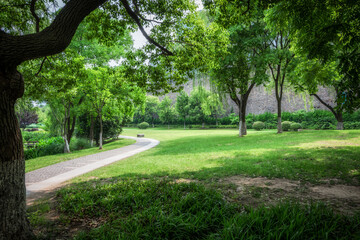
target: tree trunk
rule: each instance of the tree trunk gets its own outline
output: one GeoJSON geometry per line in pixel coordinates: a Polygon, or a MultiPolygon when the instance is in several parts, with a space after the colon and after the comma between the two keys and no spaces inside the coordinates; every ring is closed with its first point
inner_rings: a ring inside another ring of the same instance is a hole
{"type": "Polygon", "coordinates": [[[184,131],[186,128],[186,120],[184,118],[184,131]]]}
{"type": "Polygon", "coordinates": [[[100,128],[99,139],[99,148],[100,150],[103,149],[103,136],[102,138],[103,132],[102,117],[101,113],[100,115],[100,119],[99,117],[100,124],[100,128]]]}
{"type": "Polygon", "coordinates": [[[66,134],[63,136],[64,144],[65,142],[64,147],[64,153],[70,153],[70,151],[68,139],[67,135],[66,134]]]}
{"type": "Polygon", "coordinates": [[[90,143],[91,147],[93,147],[94,139],[94,118],[91,114],[91,117],[90,122],[91,120],[90,127],[90,134],[89,139],[90,137],[90,143]]]}
{"type": "Polygon", "coordinates": [[[282,127],[281,122],[282,124],[281,117],[281,100],[277,100],[277,133],[282,133],[282,127]]]}
{"type": "Polygon", "coordinates": [[[336,120],[337,118],[337,128],[335,129],[340,130],[344,130],[344,126],[342,112],[339,112],[337,115],[336,120]]]}
{"type": "Polygon", "coordinates": [[[202,123],[202,129],[206,128],[205,127],[205,123],[203,121],[202,123]]]}
{"type": "Polygon", "coordinates": [[[246,114],[245,116],[246,112],[245,113],[244,109],[243,107],[240,111],[239,118],[239,136],[242,137],[246,135],[247,135],[246,120],[246,114]]]}
{"type": "Polygon", "coordinates": [[[16,99],[22,97],[24,89],[24,84],[21,74],[14,70],[14,71],[6,73],[0,71],[0,239],[31,239],[32,235],[28,221],[26,217],[25,165],[22,138],[20,128],[15,114],[14,107],[16,99]]]}

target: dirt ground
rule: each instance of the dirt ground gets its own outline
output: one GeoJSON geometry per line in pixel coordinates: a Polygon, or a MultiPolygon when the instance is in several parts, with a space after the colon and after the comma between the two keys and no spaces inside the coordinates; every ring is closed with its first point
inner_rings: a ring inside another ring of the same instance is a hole
{"type": "Polygon", "coordinates": [[[360,186],[351,186],[340,184],[338,184],[336,179],[329,179],[323,180],[324,184],[318,184],[314,185],[309,183],[302,183],[299,181],[293,181],[285,179],[270,179],[262,177],[253,178],[241,176],[233,176],[219,180],[219,184],[229,184],[233,186],[229,191],[228,195],[232,201],[242,202],[245,204],[256,206],[260,204],[275,204],[282,200],[295,200],[304,203],[315,201],[322,201],[332,206],[336,210],[342,213],[350,214],[356,211],[360,211],[360,186]]]}

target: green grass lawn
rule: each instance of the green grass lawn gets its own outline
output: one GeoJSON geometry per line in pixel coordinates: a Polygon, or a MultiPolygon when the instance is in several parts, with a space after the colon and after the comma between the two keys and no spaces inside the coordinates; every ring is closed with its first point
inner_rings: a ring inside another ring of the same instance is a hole
{"type": "Polygon", "coordinates": [[[161,140],[160,144],[155,148],[109,166],[96,170],[76,179],[76,181],[83,181],[90,177],[106,178],[113,177],[150,177],[169,176],[179,178],[188,178],[202,180],[218,178],[235,175],[243,175],[252,177],[259,176],[275,178],[283,178],[313,182],[329,178],[337,178],[349,184],[359,182],[360,178],[360,130],[338,131],[318,131],[286,132],[277,135],[274,131],[249,131],[248,136],[239,139],[236,130],[183,130],[149,129],[145,130],[133,129],[125,129],[123,135],[135,136],[139,133],[144,133],[146,137],[161,140]]]}
{"type": "Polygon", "coordinates": [[[117,139],[119,140],[112,141],[103,145],[103,149],[99,151],[98,147],[96,147],[80,150],[70,152],[72,153],[63,154],[65,153],[60,154],[44,156],[32,159],[26,160],[25,163],[26,164],[25,171],[28,172],[33,171],[40,168],[55,164],[61,162],[77,158],[84,156],[98,153],[102,151],[105,151],[114,149],[126,146],[135,143],[135,140],[127,139],[117,139]]]}
{"type": "Polygon", "coordinates": [[[29,209],[30,222],[38,232],[39,239],[58,237],[60,232],[64,239],[135,239],[300,239],[360,239],[360,206],[342,199],[334,204],[350,206],[351,214],[341,214],[333,209],[333,204],[323,203],[319,200],[305,197],[309,188],[294,189],[291,193],[278,189],[272,190],[268,188],[250,187],[243,190],[223,182],[226,178],[234,176],[262,177],[298,180],[305,184],[320,184],[325,179],[335,179],[339,182],[355,186],[359,186],[360,152],[360,131],[307,131],[278,134],[274,131],[249,131],[248,137],[238,138],[236,130],[209,130],[125,129],[123,135],[135,136],[139,133],[144,133],[145,137],[157,139],[161,141],[157,147],[86,174],[71,181],[70,185],[58,192],[55,201],[42,203],[29,209]],[[59,214],[58,220],[50,223],[45,217],[52,210],[59,214]],[[253,203],[258,200],[259,206],[253,203]]]}

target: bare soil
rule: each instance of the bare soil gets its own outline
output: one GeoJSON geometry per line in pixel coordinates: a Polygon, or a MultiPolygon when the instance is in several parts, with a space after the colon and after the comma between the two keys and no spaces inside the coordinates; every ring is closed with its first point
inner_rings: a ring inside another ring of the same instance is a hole
{"type": "Polygon", "coordinates": [[[282,200],[296,200],[303,203],[315,201],[322,201],[332,206],[336,210],[342,213],[350,214],[356,211],[360,211],[360,186],[352,186],[340,184],[335,184],[336,180],[329,179],[322,181],[325,184],[315,185],[308,183],[303,183],[286,179],[270,179],[263,177],[259,177],[253,178],[241,176],[233,176],[220,180],[220,183],[233,185],[232,191],[230,191],[228,196],[234,201],[240,201],[255,206],[262,204],[275,204],[282,200]]]}

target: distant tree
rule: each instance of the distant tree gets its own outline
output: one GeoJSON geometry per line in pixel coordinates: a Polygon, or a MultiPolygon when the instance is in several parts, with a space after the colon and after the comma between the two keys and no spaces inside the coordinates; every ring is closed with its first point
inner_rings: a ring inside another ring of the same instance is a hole
{"type": "Polygon", "coordinates": [[[185,91],[181,91],[179,95],[177,96],[176,103],[176,108],[178,115],[182,117],[184,122],[184,129],[186,129],[186,118],[189,114],[189,97],[185,91]]]}
{"type": "Polygon", "coordinates": [[[170,98],[167,95],[160,103],[158,109],[160,119],[164,124],[168,124],[168,128],[170,128],[169,125],[175,118],[176,116],[176,112],[173,106],[172,107],[172,102],[170,98]]]}
{"type": "Polygon", "coordinates": [[[214,111],[214,109],[218,108],[222,104],[219,100],[219,96],[217,94],[213,94],[205,89],[205,88],[201,86],[197,86],[191,91],[189,99],[189,116],[190,116],[196,121],[201,123],[203,129],[205,126],[205,120],[207,116],[211,115],[214,111]]]}
{"type": "Polygon", "coordinates": [[[337,121],[337,130],[344,130],[343,113],[345,109],[346,103],[342,99],[346,93],[341,91],[342,77],[339,73],[335,62],[323,63],[316,59],[308,60],[306,57],[294,59],[299,62],[296,67],[289,75],[290,80],[296,91],[305,92],[314,97],[322,104],[330,110],[334,115],[337,121]],[[322,86],[333,92],[335,97],[333,103],[328,103],[318,94],[317,94],[319,86],[322,86]]]}
{"type": "Polygon", "coordinates": [[[300,1],[296,0],[289,0],[285,1],[280,1],[274,5],[268,15],[272,25],[280,25],[292,29],[291,36],[294,40],[292,44],[293,48],[303,56],[305,56],[309,59],[317,59],[324,63],[336,62],[336,71],[342,75],[338,87],[338,91],[345,94],[337,98],[337,106],[341,106],[348,111],[353,111],[360,108],[360,30],[360,18],[355,16],[360,16],[360,6],[358,1],[329,1],[307,0],[300,1]]]}
{"type": "Polygon", "coordinates": [[[147,118],[151,120],[152,127],[154,127],[154,119],[158,118],[158,114],[157,113],[159,104],[160,104],[158,97],[149,95],[149,96],[146,97],[145,108],[145,118],[147,118]]]}
{"type": "Polygon", "coordinates": [[[38,115],[35,108],[32,103],[31,100],[24,98],[20,99],[18,99],[15,106],[15,111],[16,115],[18,118],[20,126],[20,128],[24,128],[28,125],[33,123],[37,123],[38,119],[38,115]]]}
{"type": "Polygon", "coordinates": [[[216,125],[218,125],[218,119],[219,115],[223,114],[224,111],[223,104],[218,93],[210,92],[206,99],[205,99],[204,103],[202,107],[206,115],[214,117],[216,122],[216,125]]]}
{"type": "Polygon", "coordinates": [[[103,145],[103,118],[106,117],[116,116],[124,118],[125,115],[133,115],[135,110],[135,105],[136,105],[145,101],[145,92],[134,83],[129,81],[122,76],[121,67],[114,69],[107,67],[96,67],[98,68],[88,69],[88,78],[84,79],[83,88],[85,90],[87,99],[96,113],[99,121],[99,149],[102,149],[103,145]]]}
{"type": "Polygon", "coordinates": [[[266,74],[266,66],[254,50],[261,46],[261,42],[258,42],[259,38],[254,38],[262,28],[261,23],[257,22],[253,22],[251,26],[241,25],[237,25],[230,27],[230,43],[228,47],[228,53],[218,58],[219,66],[211,71],[211,80],[214,84],[219,92],[230,96],[233,102],[237,105],[239,114],[239,136],[241,137],[247,134],[246,123],[245,119],[247,102],[249,96],[254,86],[259,85],[266,82],[268,78],[266,74]]]}

